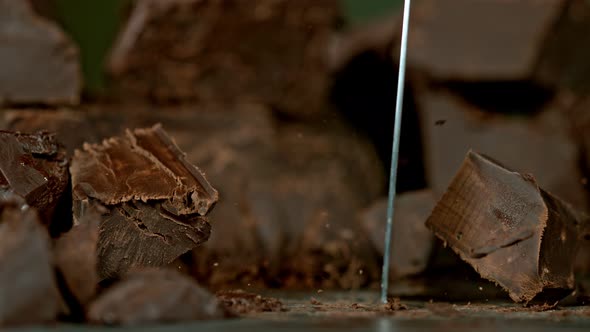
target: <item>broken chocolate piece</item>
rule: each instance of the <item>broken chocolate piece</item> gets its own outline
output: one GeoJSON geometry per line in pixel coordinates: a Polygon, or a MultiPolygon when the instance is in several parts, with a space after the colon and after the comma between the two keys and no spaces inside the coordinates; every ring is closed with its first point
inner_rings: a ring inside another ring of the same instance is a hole
{"type": "Polygon", "coordinates": [[[221,319],[227,315],[214,296],[199,286],[191,279],[174,271],[165,269],[163,270],[147,270],[130,273],[121,281],[110,288],[93,303],[88,311],[88,318],[90,322],[96,323],[122,325],[133,325],[211,319],[221,319]]]}
{"type": "Polygon", "coordinates": [[[264,312],[278,312],[283,311],[283,304],[279,299],[264,297],[260,295],[246,292],[239,290],[235,290],[233,291],[221,291],[216,293],[217,298],[225,308],[234,313],[244,315],[244,314],[264,312]]]}
{"type": "Polygon", "coordinates": [[[418,110],[420,115],[422,132],[424,137],[425,163],[428,181],[435,194],[440,195],[445,191],[463,160],[466,153],[471,149],[501,160],[517,171],[535,174],[538,183],[546,190],[583,211],[587,209],[589,200],[586,190],[580,180],[582,176],[579,165],[579,153],[575,141],[570,137],[571,131],[559,105],[550,104],[529,116],[515,116],[487,112],[480,107],[466,103],[458,97],[444,92],[430,92],[420,93],[418,110]],[[433,123],[441,118],[446,120],[445,126],[434,126],[433,123]],[[547,159],[547,155],[554,156],[547,159]]]}
{"type": "Polygon", "coordinates": [[[166,1],[148,0],[136,2],[129,20],[113,49],[109,67],[125,94],[125,98],[132,96],[153,98],[158,101],[254,101],[270,105],[279,110],[300,116],[321,111],[329,88],[330,78],[327,57],[329,43],[339,17],[339,2],[335,0],[278,0],[259,0],[255,4],[240,1],[182,0],[166,1]]]}
{"type": "Polygon", "coordinates": [[[69,181],[67,162],[64,151],[56,140],[54,135],[46,133],[30,134],[23,134],[4,131],[0,131],[0,194],[5,195],[13,193],[25,199],[27,204],[37,209],[40,213],[41,220],[53,230],[62,230],[68,228],[69,218],[62,216],[58,219],[53,217],[56,210],[62,208],[69,181]]]}
{"type": "Polygon", "coordinates": [[[0,200],[0,326],[47,323],[55,320],[60,309],[62,301],[57,288],[51,263],[51,253],[47,231],[40,225],[36,210],[30,207],[19,197],[3,194],[0,200]]]}
{"type": "Polygon", "coordinates": [[[77,303],[71,305],[85,307],[95,296],[99,282],[97,256],[97,246],[99,235],[99,224],[101,216],[98,211],[88,211],[82,218],[79,224],[74,226],[70,231],[58,238],[55,242],[54,249],[55,263],[64,281],[68,291],[71,293],[77,303]]]}
{"type": "MultiPolygon", "coordinates": [[[[433,252],[434,246],[434,238],[431,233],[426,227],[425,223],[436,203],[434,195],[429,189],[419,191],[403,193],[396,198],[392,234],[392,244],[390,252],[390,276],[395,279],[418,274],[425,270],[433,252]]],[[[381,199],[362,213],[360,220],[364,230],[369,234],[372,242],[379,254],[383,256],[383,236],[385,232],[387,208],[387,199],[381,199]]]]}
{"type": "Polygon", "coordinates": [[[52,22],[35,14],[31,7],[29,1],[0,0],[0,57],[2,64],[0,71],[0,105],[5,104],[78,104],[81,87],[81,81],[80,68],[77,48],[67,36],[52,22]]]}
{"type": "Polygon", "coordinates": [[[100,145],[85,144],[82,151],[76,150],[71,166],[75,220],[78,224],[90,207],[103,205],[108,210],[102,215],[98,245],[98,266],[101,279],[115,277],[134,267],[167,265],[182,254],[207,240],[210,233],[210,227],[205,216],[218,199],[217,191],[209,184],[200,170],[186,161],[184,154],[167,135],[159,124],[149,129],[138,129],[126,132],[126,136],[107,139],[100,145]]]}
{"type": "Polygon", "coordinates": [[[115,277],[134,267],[154,266],[155,267],[167,265],[184,253],[197,246],[208,239],[210,234],[210,225],[205,217],[194,215],[175,215],[169,212],[161,204],[128,201],[111,207],[108,213],[104,214],[100,227],[100,236],[98,246],[98,267],[101,279],[115,277]]]}
{"type": "Polygon", "coordinates": [[[514,301],[530,301],[539,296],[559,300],[574,290],[575,283],[573,267],[585,222],[569,205],[539,188],[532,176],[511,171],[488,158],[470,151],[458,173],[428,219],[426,225],[477,271],[483,277],[497,283],[506,290],[514,301]]]}

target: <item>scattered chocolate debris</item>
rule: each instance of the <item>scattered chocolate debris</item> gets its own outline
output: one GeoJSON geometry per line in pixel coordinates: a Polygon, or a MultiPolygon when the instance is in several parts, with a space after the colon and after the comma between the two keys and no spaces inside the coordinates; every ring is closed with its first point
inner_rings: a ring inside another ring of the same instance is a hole
{"type": "Polygon", "coordinates": [[[7,326],[25,324],[39,324],[55,321],[63,303],[55,281],[48,233],[39,222],[37,212],[18,197],[3,194],[0,200],[0,326],[7,326]]]}
{"type": "Polygon", "coordinates": [[[118,277],[133,267],[164,266],[208,239],[210,232],[210,226],[205,216],[218,199],[218,193],[207,181],[200,170],[186,161],[184,155],[159,124],[151,128],[127,131],[126,136],[107,139],[101,144],[85,144],[83,150],[76,150],[71,167],[75,222],[80,223],[84,214],[93,207],[105,206],[100,225],[98,247],[98,271],[101,279],[118,277]]]}
{"type": "Polygon", "coordinates": [[[0,57],[2,64],[0,71],[0,105],[7,104],[78,104],[82,81],[77,48],[69,38],[65,36],[58,26],[50,21],[35,14],[28,1],[0,0],[0,57]]]}
{"type": "Polygon", "coordinates": [[[390,298],[387,303],[383,305],[383,308],[387,311],[394,311],[407,310],[408,306],[402,303],[401,302],[400,298],[390,298]]]}
{"type": "Polygon", "coordinates": [[[313,297],[310,298],[310,303],[313,305],[322,305],[322,302],[321,302],[315,298],[313,297]]]}
{"type": "Polygon", "coordinates": [[[26,134],[4,131],[0,131],[0,194],[5,195],[13,193],[23,198],[29,206],[35,207],[39,211],[41,220],[53,233],[68,229],[71,225],[71,219],[66,215],[55,216],[55,213],[61,209],[70,209],[63,206],[69,203],[64,200],[67,196],[69,180],[68,169],[68,161],[65,156],[65,152],[52,134],[45,133],[31,134],[26,134]]]}
{"type": "Polygon", "coordinates": [[[572,292],[575,285],[573,266],[580,242],[584,219],[566,203],[539,188],[532,176],[511,171],[488,158],[470,151],[463,164],[447,190],[428,219],[426,225],[477,271],[483,277],[497,283],[505,289],[513,300],[518,302],[544,298],[558,300],[572,292]]]}
{"type": "Polygon", "coordinates": [[[124,279],[110,288],[91,304],[88,313],[88,320],[93,323],[116,325],[143,325],[147,324],[223,318],[227,315],[215,297],[207,291],[199,286],[191,279],[172,270],[165,269],[161,270],[148,270],[129,273],[124,279]]]}
{"type": "Polygon", "coordinates": [[[274,298],[264,297],[260,295],[246,292],[239,290],[232,291],[220,291],[216,293],[216,297],[225,308],[231,312],[241,315],[250,313],[269,312],[277,312],[284,311],[283,305],[281,301],[274,298]]]}

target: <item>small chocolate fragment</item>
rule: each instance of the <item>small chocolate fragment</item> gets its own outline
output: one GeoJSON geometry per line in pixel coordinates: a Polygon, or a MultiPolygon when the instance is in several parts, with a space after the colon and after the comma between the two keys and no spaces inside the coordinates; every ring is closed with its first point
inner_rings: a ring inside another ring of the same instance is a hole
{"type": "Polygon", "coordinates": [[[191,279],[174,271],[165,269],[163,270],[147,270],[130,273],[121,281],[110,288],[95,301],[91,305],[88,311],[88,320],[93,323],[123,325],[132,325],[212,319],[221,319],[227,315],[214,296],[199,286],[191,279]]]}
{"type": "Polygon", "coordinates": [[[42,222],[52,229],[64,229],[68,227],[69,219],[59,215],[60,220],[54,218],[54,214],[61,204],[65,204],[62,198],[65,197],[69,181],[67,162],[64,151],[56,140],[54,135],[46,133],[30,134],[24,134],[4,131],[0,131],[0,194],[13,193],[25,199],[26,203],[39,211],[42,222]],[[56,223],[52,224],[54,219],[56,223]]]}
{"type": "Polygon", "coordinates": [[[107,212],[102,214],[98,245],[98,266],[100,279],[116,277],[133,267],[152,266],[162,266],[170,263],[183,253],[195,247],[208,239],[210,232],[210,226],[205,216],[218,199],[217,191],[211,187],[200,170],[186,161],[184,154],[167,135],[159,124],[151,128],[127,131],[126,136],[107,139],[101,144],[85,144],[83,150],[76,150],[71,167],[75,222],[79,223],[89,207],[104,206],[107,212]]]}
{"type": "Polygon", "coordinates": [[[0,104],[78,104],[81,87],[81,80],[78,50],[71,40],[52,22],[35,14],[28,1],[0,0],[0,57],[2,64],[0,71],[0,104]]]}
{"type": "Polygon", "coordinates": [[[242,315],[251,313],[268,312],[278,312],[283,311],[283,304],[279,299],[264,297],[260,295],[246,292],[239,290],[235,290],[233,291],[220,291],[216,293],[216,297],[227,310],[242,315]]]}
{"type": "Polygon", "coordinates": [[[549,300],[559,300],[573,291],[575,285],[573,266],[583,233],[586,221],[567,204],[539,188],[532,176],[511,171],[489,159],[470,151],[458,173],[428,219],[426,225],[477,271],[483,277],[497,283],[506,290],[514,301],[519,302],[545,297],[549,300]]]}
{"type": "Polygon", "coordinates": [[[46,230],[40,224],[36,211],[18,197],[4,194],[0,199],[0,326],[47,323],[55,320],[62,303],[55,281],[48,235],[46,230]]]}
{"type": "Polygon", "coordinates": [[[99,235],[99,224],[101,216],[98,211],[88,211],[82,218],[79,224],[75,225],[71,230],[57,239],[54,245],[54,251],[55,263],[65,282],[65,285],[74,298],[77,303],[70,305],[78,305],[84,307],[93,299],[96,293],[99,281],[98,275],[97,246],[99,235]]]}
{"type": "Polygon", "coordinates": [[[328,47],[339,16],[339,2],[335,0],[258,0],[255,4],[247,1],[177,0],[162,1],[156,0],[136,1],[128,23],[115,43],[109,65],[126,98],[150,98],[160,101],[253,101],[270,105],[279,110],[295,115],[310,115],[321,111],[329,88],[330,74],[327,61],[328,47]]]}
{"type": "MultiPolygon", "coordinates": [[[[392,244],[390,252],[390,276],[395,279],[418,274],[425,270],[433,252],[434,246],[434,238],[430,231],[426,228],[425,223],[436,203],[434,195],[430,190],[421,190],[419,191],[402,193],[396,198],[392,234],[392,244]]],[[[361,214],[360,221],[363,228],[368,234],[379,255],[383,255],[383,237],[385,233],[387,210],[387,198],[378,201],[361,214]]]]}

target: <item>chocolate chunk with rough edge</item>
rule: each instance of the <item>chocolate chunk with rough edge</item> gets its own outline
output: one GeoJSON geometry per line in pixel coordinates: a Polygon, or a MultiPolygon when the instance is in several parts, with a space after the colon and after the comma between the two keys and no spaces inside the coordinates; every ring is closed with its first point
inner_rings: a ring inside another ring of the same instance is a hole
{"type": "Polygon", "coordinates": [[[279,312],[284,311],[282,302],[276,298],[264,297],[257,294],[245,292],[241,290],[230,290],[228,291],[220,291],[215,294],[217,298],[226,309],[237,314],[245,315],[247,314],[263,312],[279,312]]]}
{"type": "Polygon", "coordinates": [[[37,212],[17,196],[3,195],[0,199],[0,326],[26,324],[37,324],[55,321],[62,302],[55,280],[48,234],[39,222],[37,212]]]}
{"type": "Polygon", "coordinates": [[[55,213],[66,206],[69,206],[69,202],[65,202],[69,181],[68,162],[65,156],[65,152],[52,134],[45,133],[31,134],[24,134],[4,131],[0,131],[0,194],[5,195],[13,193],[25,199],[26,203],[39,211],[42,222],[52,230],[63,230],[69,228],[71,222],[67,216],[56,216],[55,213]]]}
{"type": "Polygon", "coordinates": [[[171,270],[150,270],[129,273],[122,281],[110,288],[95,301],[91,305],[88,311],[88,318],[90,322],[96,323],[120,325],[132,325],[212,319],[220,319],[227,316],[226,312],[220,305],[215,296],[199,286],[190,278],[171,270]]]}
{"type": "Polygon", "coordinates": [[[182,254],[194,248],[209,239],[210,227],[205,216],[218,200],[218,193],[207,181],[200,170],[186,161],[184,155],[160,125],[147,129],[138,129],[126,132],[126,136],[110,138],[99,144],[85,144],[83,150],[76,150],[71,167],[75,221],[79,222],[89,208],[104,206],[106,210],[101,217],[99,238],[97,251],[99,275],[101,279],[116,277],[134,267],[167,265],[182,254]]]}
{"type": "Polygon", "coordinates": [[[483,277],[497,283],[506,290],[514,301],[530,301],[536,298],[546,298],[550,300],[559,300],[574,290],[575,283],[573,269],[575,259],[586,224],[585,217],[575,211],[567,204],[538,187],[532,175],[518,173],[507,169],[488,158],[470,151],[463,164],[447,190],[428,219],[426,225],[477,271],[483,277]]]}
{"type": "Polygon", "coordinates": [[[0,57],[2,64],[0,71],[0,104],[78,104],[82,82],[77,48],[58,26],[46,19],[35,14],[28,1],[0,0],[0,57]]]}
{"type": "MultiPolygon", "coordinates": [[[[398,196],[395,203],[395,212],[393,221],[392,242],[390,253],[390,276],[395,279],[418,274],[425,270],[434,251],[434,238],[430,231],[426,228],[425,223],[436,203],[435,195],[429,190],[416,191],[403,193],[398,196]]],[[[387,199],[383,198],[372,205],[360,215],[359,222],[370,238],[373,245],[382,256],[384,252],[383,239],[385,232],[387,212],[387,199]]]]}
{"type": "Polygon", "coordinates": [[[463,160],[466,153],[471,149],[500,160],[518,172],[534,174],[539,184],[546,190],[583,211],[589,207],[588,195],[581,180],[583,176],[579,166],[579,152],[575,140],[571,138],[571,130],[566,118],[563,114],[563,107],[555,103],[539,108],[537,113],[526,116],[514,116],[488,112],[484,108],[466,102],[459,97],[445,92],[423,91],[420,95],[418,106],[423,137],[427,179],[434,192],[439,195],[445,191],[463,160]],[[435,126],[434,122],[440,119],[446,119],[445,126],[435,126]],[[547,158],[548,154],[554,157],[547,158]]]}

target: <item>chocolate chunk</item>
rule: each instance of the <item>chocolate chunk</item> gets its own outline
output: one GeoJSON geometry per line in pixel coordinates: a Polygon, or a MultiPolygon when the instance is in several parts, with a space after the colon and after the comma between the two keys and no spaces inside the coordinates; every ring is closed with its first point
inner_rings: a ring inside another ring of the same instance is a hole
{"type": "Polygon", "coordinates": [[[339,2],[335,0],[279,0],[262,0],[252,4],[247,2],[223,1],[177,0],[165,2],[151,0],[137,2],[128,23],[114,47],[110,61],[110,70],[120,84],[126,99],[135,96],[141,98],[149,97],[158,101],[245,101],[254,101],[271,105],[277,109],[296,115],[307,115],[321,111],[330,83],[330,75],[326,57],[331,36],[339,17],[339,2]]]}
{"type": "Polygon", "coordinates": [[[497,283],[506,290],[514,301],[530,301],[537,297],[545,296],[552,300],[559,300],[574,290],[575,284],[573,266],[586,221],[567,204],[540,188],[532,176],[511,171],[489,159],[473,152],[469,152],[463,164],[447,190],[428,219],[426,225],[477,271],[483,277],[497,283]]]}
{"type": "Polygon", "coordinates": [[[110,288],[94,302],[92,303],[88,312],[88,321],[95,323],[125,325],[133,325],[211,319],[221,319],[227,315],[215,297],[204,289],[198,286],[192,279],[170,270],[146,270],[130,273],[121,281],[110,288]]]}
{"type": "Polygon", "coordinates": [[[243,315],[246,314],[264,312],[279,312],[284,310],[282,302],[278,299],[265,297],[255,294],[246,292],[239,290],[233,291],[221,291],[216,293],[217,298],[226,309],[232,312],[243,315]]]}
{"type": "Polygon", "coordinates": [[[537,66],[536,79],[544,84],[560,87],[564,90],[573,91],[581,95],[587,94],[590,90],[590,81],[587,74],[590,69],[587,59],[590,55],[590,37],[587,32],[590,28],[590,4],[583,0],[568,0],[563,8],[561,17],[547,34],[543,41],[543,52],[538,61],[537,66]]]}
{"type": "Polygon", "coordinates": [[[473,149],[487,155],[493,156],[520,172],[533,173],[541,186],[548,191],[582,210],[588,208],[588,198],[586,190],[581,182],[582,174],[579,167],[579,155],[576,143],[571,137],[571,131],[560,105],[552,104],[540,108],[537,113],[529,116],[515,116],[487,112],[482,108],[466,103],[456,96],[441,92],[420,93],[419,111],[424,139],[425,161],[428,181],[435,194],[443,194],[468,150],[473,149]],[[447,120],[444,126],[433,126],[434,121],[442,118],[447,120]],[[548,155],[555,156],[547,159],[548,155]]]}
{"type": "Polygon", "coordinates": [[[210,232],[210,227],[205,216],[217,201],[218,193],[207,181],[200,170],[186,161],[184,154],[167,135],[159,124],[151,128],[127,131],[126,136],[107,139],[100,145],[85,144],[83,150],[76,150],[71,168],[74,202],[74,218],[78,224],[90,206],[104,206],[107,210],[102,216],[98,246],[98,266],[101,279],[115,277],[134,267],[167,265],[182,254],[207,240],[210,232]]]}
{"type": "MultiPolygon", "coordinates": [[[[581,98],[574,98],[572,105],[569,105],[567,113],[579,148],[581,151],[581,162],[583,173],[579,180],[580,184],[583,185],[586,190],[588,190],[588,180],[590,176],[590,112],[588,112],[590,105],[590,97],[583,97],[581,98]]],[[[582,245],[577,261],[576,272],[580,272],[586,275],[590,275],[590,241],[586,241],[582,245]]],[[[590,240],[590,235],[586,238],[590,240]]]]}
{"type": "Polygon", "coordinates": [[[19,197],[3,194],[0,200],[0,326],[23,324],[37,324],[55,321],[62,302],[55,281],[48,235],[46,230],[40,224],[36,211],[27,205],[19,197]]]}
{"type": "MultiPolygon", "coordinates": [[[[396,199],[392,233],[392,244],[390,252],[390,276],[395,279],[418,274],[426,269],[434,248],[434,238],[425,225],[427,219],[436,203],[433,193],[429,190],[423,190],[412,192],[407,192],[399,195],[396,199]]],[[[378,201],[361,214],[360,221],[364,230],[368,233],[372,243],[382,256],[385,248],[383,247],[387,212],[387,198],[378,201]]]]}
{"type": "Polygon", "coordinates": [[[5,104],[78,104],[81,87],[81,81],[80,68],[77,49],[70,39],[64,35],[57,25],[35,14],[28,1],[0,0],[0,57],[2,64],[0,71],[0,105],[5,104]]]}
{"type": "Polygon", "coordinates": [[[69,305],[73,306],[78,306],[85,307],[94,297],[97,291],[99,280],[98,274],[97,245],[99,237],[99,224],[101,216],[98,211],[88,211],[82,218],[79,224],[74,226],[70,231],[58,238],[55,242],[54,249],[55,263],[65,283],[68,292],[72,295],[76,302],[69,305]]]}
{"type": "Polygon", "coordinates": [[[560,17],[565,0],[551,1],[521,0],[515,1],[483,0],[479,1],[463,0],[438,1],[434,0],[423,0],[417,2],[412,14],[412,29],[410,29],[408,55],[410,64],[427,72],[437,79],[474,80],[517,80],[526,79],[532,76],[548,31],[553,27],[553,23],[560,17]]]}
{"type": "Polygon", "coordinates": [[[66,196],[69,182],[67,163],[65,152],[52,134],[45,133],[31,134],[23,134],[4,131],[0,131],[0,194],[5,195],[13,193],[25,199],[27,204],[39,210],[42,222],[49,226],[51,230],[60,230],[67,229],[71,222],[67,216],[54,216],[57,210],[68,204],[64,200],[66,196]]]}
{"type": "MultiPolygon", "coordinates": [[[[71,156],[76,148],[81,147],[84,142],[98,142],[97,121],[89,117],[89,112],[85,110],[71,109],[48,110],[40,109],[7,109],[2,112],[1,129],[29,133],[33,133],[41,131],[47,131],[55,134],[57,139],[66,149],[67,153],[71,156]]],[[[100,118],[107,118],[104,115],[100,118]]]]}

